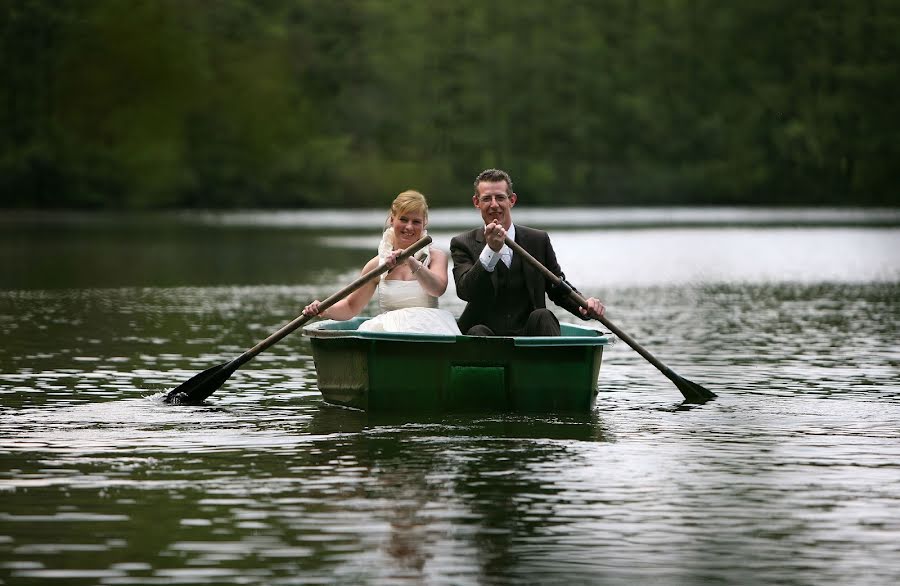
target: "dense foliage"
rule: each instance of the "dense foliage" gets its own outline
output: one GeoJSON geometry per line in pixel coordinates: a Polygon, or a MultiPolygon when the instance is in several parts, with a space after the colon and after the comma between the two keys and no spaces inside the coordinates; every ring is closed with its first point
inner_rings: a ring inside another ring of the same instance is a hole
{"type": "Polygon", "coordinates": [[[499,166],[512,172],[519,196],[534,204],[823,204],[898,205],[900,145],[900,3],[893,0],[659,0],[450,1],[390,0],[229,0],[186,2],[179,0],[0,0],[0,207],[216,207],[381,206],[402,188],[419,188],[436,204],[465,205],[473,176],[484,167],[499,166]]]}

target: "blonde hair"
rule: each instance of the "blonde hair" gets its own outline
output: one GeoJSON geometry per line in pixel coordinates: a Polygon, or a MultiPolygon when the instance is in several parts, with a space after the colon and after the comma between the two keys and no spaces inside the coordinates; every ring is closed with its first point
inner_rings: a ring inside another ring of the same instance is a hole
{"type": "MultiPolygon", "coordinates": [[[[414,190],[408,190],[399,194],[393,201],[385,223],[381,242],[378,249],[378,255],[382,260],[391,253],[394,247],[394,236],[391,224],[392,218],[414,212],[422,213],[425,225],[427,224],[428,206],[424,195],[414,190]]],[[[431,257],[429,245],[416,255],[425,266],[429,266],[431,257]]],[[[427,235],[427,231],[423,225],[422,236],[427,235]]],[[[385,279],[386,273],[382,273],[381,279],[385,279]]]]}
{"type": "Polygon", "coordinates": [[[428,212],[428,206],[424,195],[417,191],[413,190],[408,190],[399,194],[392,203],[386,224],[389,225],[391,218],[413,212],[418,212],[422,213],[425,221],[427,224],[428,212]]]}

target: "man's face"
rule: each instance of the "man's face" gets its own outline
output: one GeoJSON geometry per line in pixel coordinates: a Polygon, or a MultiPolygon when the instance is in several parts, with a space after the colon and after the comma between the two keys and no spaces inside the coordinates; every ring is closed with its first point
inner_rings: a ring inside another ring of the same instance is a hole
{"type": "Polygon", "coordinates": [[[485,224],[489,224],[496,219],[507,230],[512,224],[511,211],[517,200],[516,193],[508,193],[508,185],[506,181],[487,181],[479,182],[477,188],[477,195],[473,196],[473,203],[480,211],[485,224]]]}

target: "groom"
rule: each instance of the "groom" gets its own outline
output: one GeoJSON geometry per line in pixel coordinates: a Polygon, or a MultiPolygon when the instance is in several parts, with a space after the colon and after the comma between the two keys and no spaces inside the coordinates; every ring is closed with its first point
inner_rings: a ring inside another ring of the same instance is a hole
{"type": "Polygon", "coordinates": [[[606,308],[595,298],[587,299],[588,309],[582,308],[563,290],[554,286],[538,270],[516,255],[503,241],[507,235],[556,275],[563,277],[547,232],[512,223],[511,210],[517,202],[510,177],[504,170],[488,169],[479,174],[475,181],[474,206],[481,211],[484,226],[453,237],[450,247],[457,295],[468,303],[458,321],[463,334],[481,336],[559,336],[560,328],[557,318],[546,306],[545,295],[557,304],[582,319],[602,316],[606,308]]]}

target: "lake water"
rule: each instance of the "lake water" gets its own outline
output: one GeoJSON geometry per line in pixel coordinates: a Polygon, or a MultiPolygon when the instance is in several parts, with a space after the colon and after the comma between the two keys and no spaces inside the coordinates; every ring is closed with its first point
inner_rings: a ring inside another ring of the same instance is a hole
{"type": "MultiPolygon", "coordinates": [[[[0,214],[0,584],[836,584],[895,584],[900,573],[900,210],[531,210],[519,206],[516,221],[548,228],[567,276],[586,294],[603,298],[613,321],[683,376],[714,390],[719,398],[702,406],[683,406],[679,390],[622,342],[606,349],[596,407],[587,414],[407,416],[379,417],[326,405],[320,400],[308,340],[295,333],[238,371],[203,407],[166,406],[160,394],[209,366],[231,359],[296,316],[310,298],[323,298],[351,281],[378,242],[381,211],[253,212],[121,216],[0,214]]],[[[446,250],[451,236],[478,221],[475,209],[434,212],[430,223],[436,244],[446,250]]],[[[441,304],[458,315],[462,307],[451,289],[441,304]]]]}

